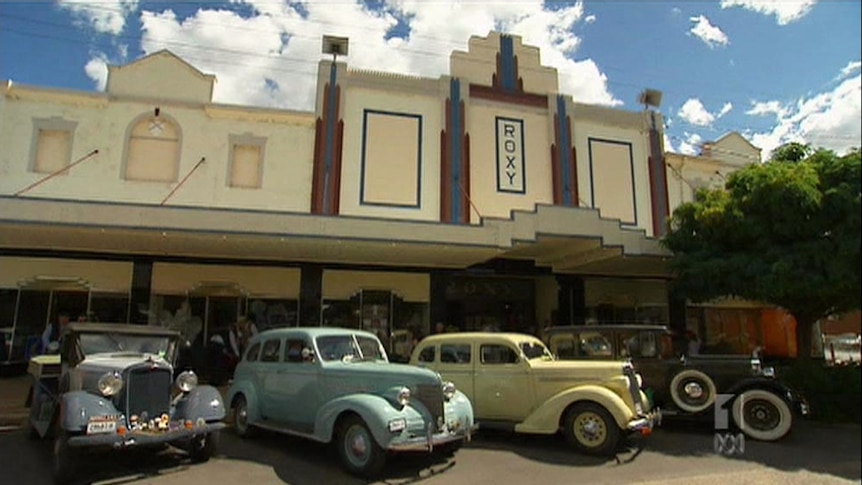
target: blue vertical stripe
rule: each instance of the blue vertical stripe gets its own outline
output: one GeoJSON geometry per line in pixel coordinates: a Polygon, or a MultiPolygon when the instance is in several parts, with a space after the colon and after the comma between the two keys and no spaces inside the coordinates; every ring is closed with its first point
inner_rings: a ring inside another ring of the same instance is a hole
{"type": "Polygon", "coordinates": [[[331,65],[329,84],[328,103],[326,118],[326,132],[325,145],[324,168],[323,201],[323,214],[329,213],[329,198],[332,160],[334,149],[333,145],[335,120],[337,115],[335,111],[336,103],[336,64],[334,61],[331,65]]]}
{"type": "Polygon", "coordinates": [[[500,42],[501,69],[500,78],[500,85],[503,90],[508,93],[514,92],[516,84],[515,65],[513,40],[511,36],[505,35],[501,35],[500,42]]]}
{"type": "Polygon", "coordinates": [[[567,206],[572,205],[571,196],[570,178],[571,162],[570,158],[571,150],[570,135],[566,121],[567,116],[566,109],[565,100],[562,95],[557,95],[557,112],[559,140],[559,145],[558,149],[560,154],[559,161],[561,165],[560,170],[562,180],[563,204],[567,206]]]}
{"type": "Polygon", "coordinates": [[[450,82],[450,110],[452,131],[450,135],[451,171],[452,183],[450,183],[452,216],[453,222],[461,223],[461,179],[460,175],[462,162],[461,157],[462,147],[461,132],[462,134],[461,116],[460,79],[454,78],[450,82]]]}

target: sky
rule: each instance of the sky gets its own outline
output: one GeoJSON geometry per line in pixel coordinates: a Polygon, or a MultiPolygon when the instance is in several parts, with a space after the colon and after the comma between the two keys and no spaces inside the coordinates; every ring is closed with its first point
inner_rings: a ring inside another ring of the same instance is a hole
{"type": "Polygon", "coordinates": [[[560,91],[580,102],[641,111],[637,95],[647,88],[663,92],[660,109],[665,121],[665,150],[685,154],[698,155],[701,145],[736,130],[762,151],[764,160],[780,144],[796,141],[842,153],[862,145],[861,1],[857,0],[621,0],[581,1],[303,0],[164,1],[134,0],[0,0],[0,78],[27,85],[90,91],[104,90],[108,65],[122,65],[163,49],[172,51],[203,72],[217,75],[214,102],[312,111],[322,35],[349,36],[348,67],[431,77],[448,76],[449,56],[452,50],[466,50],[471,35],[485,36],[492,30],[522,36],[523,43],[541,48],[541,64],[559,69],[560,91]]]}

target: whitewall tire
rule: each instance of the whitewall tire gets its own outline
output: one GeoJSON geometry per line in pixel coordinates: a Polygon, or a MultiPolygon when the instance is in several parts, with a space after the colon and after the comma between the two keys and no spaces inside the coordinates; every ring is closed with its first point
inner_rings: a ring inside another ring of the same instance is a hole
{"type": "Polygon", "coordinates": [[[717,392],[715,384],[711,378],[703,372],[693,369],[685,369],[675,375],[670,384],[670,392],[673,402],[680,410],[691,413],[697,413],[705,411],[711,407],[715,401],[717,392]]]}
{"type": "Polygon", "coordinates": [[[791,430],[793,418],[793,414],[786,401],[774,393],[766,390],[754,389],[743,392],[735,399],[732,405],[732,415],[735,423],[745,435],[753,439],[763,441],[777,441],[787,435],[791,430]]]}

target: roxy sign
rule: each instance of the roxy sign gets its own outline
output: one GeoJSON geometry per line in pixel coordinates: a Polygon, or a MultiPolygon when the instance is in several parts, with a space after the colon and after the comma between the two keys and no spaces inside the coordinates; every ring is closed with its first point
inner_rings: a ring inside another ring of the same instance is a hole
{"type": "Polygon", "coordinates": [[[525,189],[523,120],[497,117],[496,122],[497,158],[497,190],[503,192],[511,192],[524,193],[525,189]]]}

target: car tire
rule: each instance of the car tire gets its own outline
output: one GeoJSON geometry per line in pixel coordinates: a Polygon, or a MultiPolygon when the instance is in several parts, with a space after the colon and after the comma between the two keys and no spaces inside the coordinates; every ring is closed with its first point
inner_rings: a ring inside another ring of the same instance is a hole
{"type": "Polygon", "coordinates": [[[564,421],[564,435],[568,443],[580,451],[589,455],[610,456],[614,455],[618,447],[622,434],[620,429],[613,417],[604,407],[595,403],[588,402],[574,404],[566,413],[564,421]]]}
{"type": "Polygon", "coordinates": [[[73,448],[69,446],[69,434],[62,430],[58,430],[55,434],[52,457],[52,470],[55,483],[60,484],[70,483],[75,476],[77,469],[76,461],[78,457],[73,448]]]}
{"type": "Polygon", "coordinates": [[[444,457],[448,458],[452,457],[460,450],[463,445],[463,440],[458,440],[441,445],[434,448],[434,452],[444,457]]]}
{"type": "Polygon", "coordinates": [[[208,461],[216,453],[220,439],[220,432],[216,430],[198,437],[192,438],[189,449],[189,455],[193,463],[203,463],[208,461]]]}
{"type": "Polygon", "coordinates": [[[342,421],[338,429],[336,446],[343,466],[350,473],[363,478],[373,478],[379,474],[386,461],[386,453],[379,445],[363,420],[357,416],[349,416],[342,421]]]}
{"type": "Polygon", "coordinates": [[[714,381],[706,374],[698,370],[692,369],[685,369],[675,375],[671,381],[670,386],[670,391],[671,397],[674,403],[680,410],[691,413],[700,413],[710,408],[715,401],[717,392],[714,381]]]}
{"type": "Polygon", "coordinates": [[[752,389],[742,393],[732,402],[732,414],[735,424],[746,436],[759,441],[776,441],[785,437],[791,430],[793,419],[793,414],[787,402],[775,393],[761,389],[752,389]]]}
{"type": "Polygon", "coordinates": [[[255,429],[248,423],[248,403],[246,399],[243,395],[239,395],[234,399],[233,408],[232,421],[234,431],[240,438],[250,438],[254,436],[255,429]]]}

